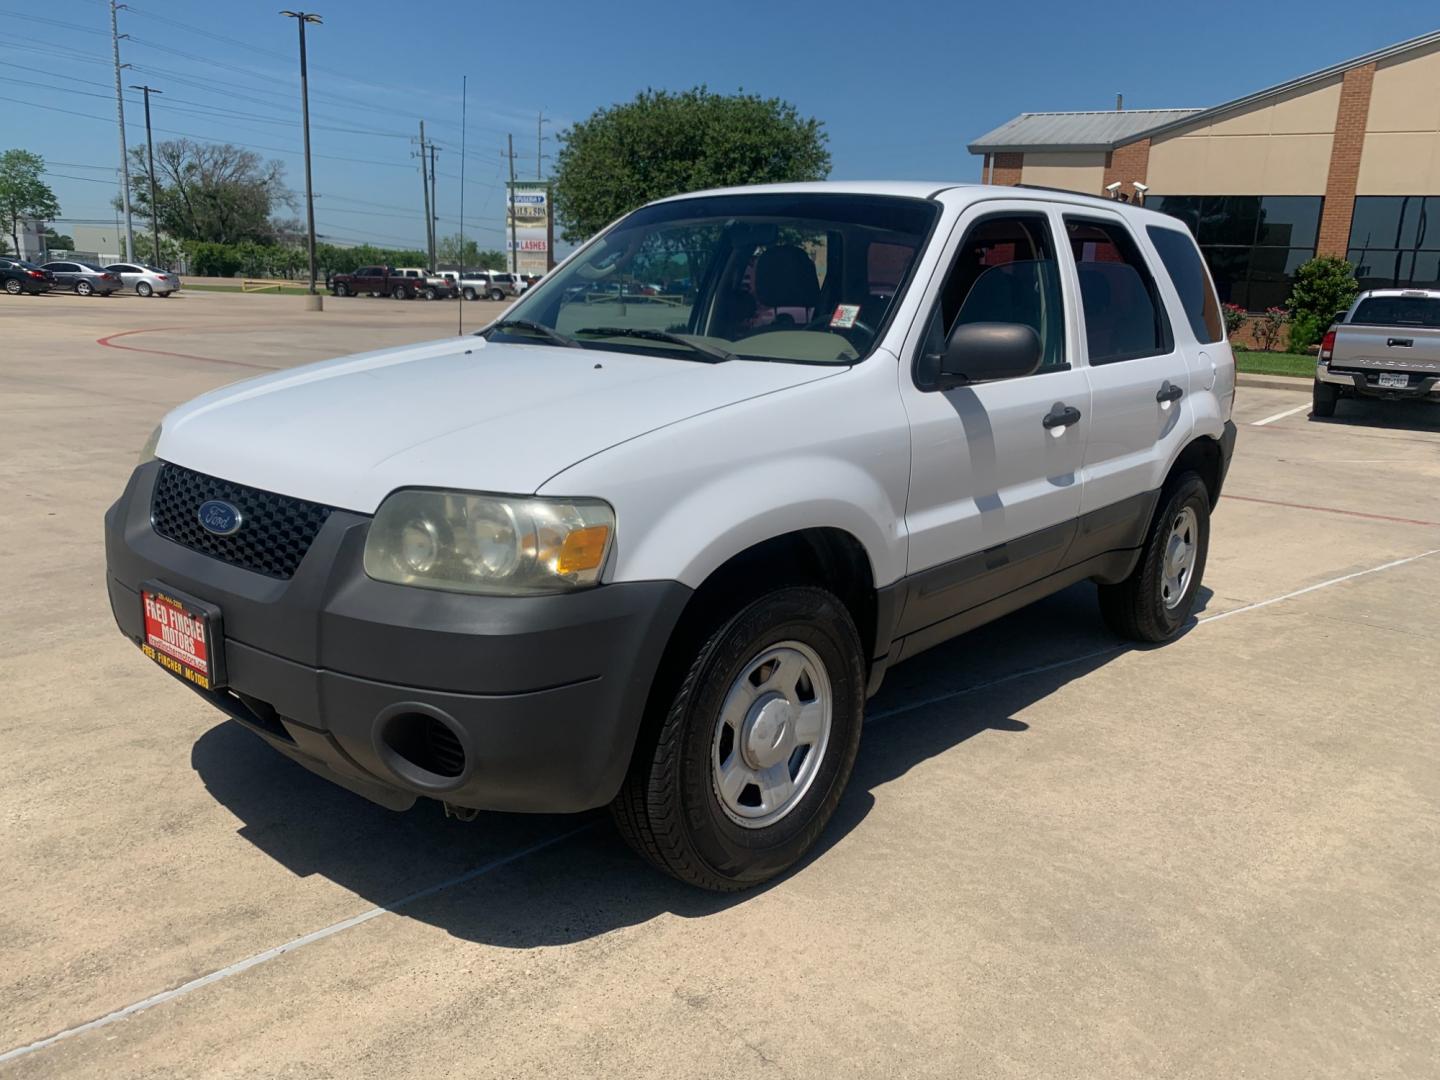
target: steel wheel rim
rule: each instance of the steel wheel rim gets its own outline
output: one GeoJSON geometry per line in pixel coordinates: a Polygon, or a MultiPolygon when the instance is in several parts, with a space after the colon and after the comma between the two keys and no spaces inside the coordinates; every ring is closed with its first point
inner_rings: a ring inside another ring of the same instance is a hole
{"type": "Polygon", "coordinates": [[[833,693],[827,669],[817,653],[805,643],[789,640],[764,648],[743,666],[723,700],[712,738],[710,769],[713,791],[722,810],[731,821],[744,828],[759,829],[774,825],[793,811],[811,789],[823,763],[833,727],[833,693]]]}
{"type": "Polygon", "coordinates": [[[1191,583],[1198,546],[1199,521],[1194,509],[1188,506],[1181,509],[1172,519],[1164,550],[1161,577],[1161,598],[1167,610],[1174,610],[1186,595],[1191,583]]]}

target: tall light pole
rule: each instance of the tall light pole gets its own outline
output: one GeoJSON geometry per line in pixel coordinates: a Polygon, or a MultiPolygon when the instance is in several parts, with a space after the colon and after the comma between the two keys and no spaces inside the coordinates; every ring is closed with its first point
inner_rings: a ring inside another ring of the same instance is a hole
{"type": "Polygon", "coordinates": [[[544,125],[551,122],[549,118],[545,117],[542,110],[539,114],[537,120],[537,137],[536,180],[543,179],[543,161],[546,156],[543,151],[543,143],[545,139],[543,129],[544,125]]]}
{"type": "Polygon", "coordinates": [[[136,86],[132,84],[130,88],[143,91],[147,140],[147,153],[151,208],[152,234],[154,266],[161,267],[160,247],[158,237],[158,206],[156,194],[156,184],[153,157],[153,141],[151,129],[150,93],[160,94],[164,92],[145,85],[136,86]]]}
{"type": "Polygon", "coordinates": [[[316,264],[316,240],[314,215],[309,121],[308,116],[308,90],[306,44],[306,23],[323,24],[319,14],[286,10],[279,13],[284,16],[295,18],[299,29],[299,49],[305,167],[309,276],[309,293],[315,296],[317,275],[316,264]]]}
{"type": "Polygon", "coordinates": [[[518,274],[518,250],[516,225],[515,180],[513,135],[507,135],[509,174],[509,202],[508,206],[510,225],[511,268],[512,274],[518,274]]]}
{"type": "Polygon", "coordinates": [[[120,61],[118,24],[117,11],[125,5],[109,0],[115,75],[115,85],[121,159],[122,187],[122,199],[125,221],[125,259],[132,262],[134,258],[134,243],[129,186],[128,153],[124,115],[121,76],[122,65],[120,61]]]}

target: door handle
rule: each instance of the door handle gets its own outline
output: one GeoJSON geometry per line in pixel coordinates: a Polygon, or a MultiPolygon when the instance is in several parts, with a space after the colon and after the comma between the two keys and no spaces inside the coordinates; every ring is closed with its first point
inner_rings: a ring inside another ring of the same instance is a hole
{"type": "Polygon", "coordinates": [[[1082,415],[1079,409],[1057,402],[1043,419],[1042,424],[1045,429],[1063,428],[1078,423],[1082,415]]]}
{"type": "Polygon", "coordinates": [[[1184,390],[1180,386],[1172,384],[1167,380],[1162,383],[1161,388],[1157,391],[1155,400],[1159,403],[1166,404],[1179,400],[1184,394],[1184,390]]]}

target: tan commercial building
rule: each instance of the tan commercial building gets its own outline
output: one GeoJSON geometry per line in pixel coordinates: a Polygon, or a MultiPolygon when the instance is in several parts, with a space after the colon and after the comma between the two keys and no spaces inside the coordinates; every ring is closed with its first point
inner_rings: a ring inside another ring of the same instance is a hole
{"type": "Polygon", "coordinates": [[[1285,303],[1295,268],[1316,254],[1348,257],[1363,286],[1440,287],[1440,30],[1210,108],[1024,113],[971,143],[968,150],[983,157],[982,179],[995,184],[1030,184],[1133,199],[1183,219],[1197,236],[1223,299],[1256,311],[1285,303]]]}

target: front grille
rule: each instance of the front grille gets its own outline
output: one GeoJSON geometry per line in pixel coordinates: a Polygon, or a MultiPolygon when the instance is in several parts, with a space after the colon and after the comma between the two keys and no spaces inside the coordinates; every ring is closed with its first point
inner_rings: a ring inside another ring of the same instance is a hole
{"type": "Polygon", "coordinates": [[[151,521],[157,533],[179,544],[242,568],[283,580],[292,576],[331,512],[329,507],[236,484],[164,462],[152,496],[151,521]],[[238,531],[228,536],[215,535],[202,527],[197,516],[200,506],[211,499],[228,502],[240,511],[242,523],[238,531]]]}

